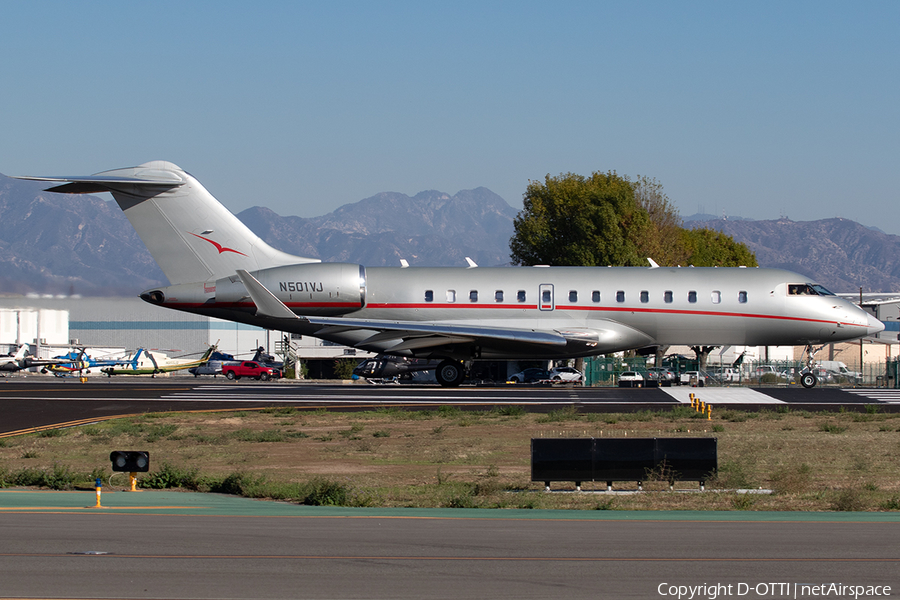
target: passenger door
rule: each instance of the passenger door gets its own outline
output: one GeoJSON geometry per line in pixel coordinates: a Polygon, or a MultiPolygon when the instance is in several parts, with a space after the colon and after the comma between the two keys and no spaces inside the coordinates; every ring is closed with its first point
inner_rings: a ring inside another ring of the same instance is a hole
{"type": "Polygon", "coordinates": [[[551,284],[540,284],[539,289],[539,309],[542,311],[551,311],[555,309],[554,298],[554,286],[551,284]]]}

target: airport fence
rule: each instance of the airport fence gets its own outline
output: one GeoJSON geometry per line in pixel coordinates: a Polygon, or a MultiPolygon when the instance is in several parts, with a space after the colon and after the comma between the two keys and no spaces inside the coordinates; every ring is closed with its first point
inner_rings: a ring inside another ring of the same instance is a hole
{"type": "MultiPolygon", "coordinates": [[[[703,385],[710,386],[787,387],[800,385],[799,379],[806,366],[804,361],[771,361],[746,361],[738,365],[709,363],[702,373],[703,385]]],[[[855,371],[853,364],[843,373],[833,368],[817,367],[815,371],[819,385],[834,387],[861,387],[900,388],[900,356],[898,358],[864,364],[861,371],[855,371]]],[[[585,358],[585,385],[597,387],[616,386],[622,373],[626,371],[640,372],[644,378],[648,378],[648,368],[653,366],[653,361],[641,356],[629,358],[601,357],[585,358]]],[[[666,367],[673,372],[676,384],[680,382],[684,373],[696,370],[696,361],[680,361],[666,367]]]]}

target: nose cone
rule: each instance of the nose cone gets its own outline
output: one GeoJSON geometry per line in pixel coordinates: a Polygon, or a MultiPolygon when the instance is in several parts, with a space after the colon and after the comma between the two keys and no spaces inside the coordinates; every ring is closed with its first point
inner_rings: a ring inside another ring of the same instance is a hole
{"type": "Polygon", "coordinates": [[[873,336],[884,330],[885,328],[884,324],[872,315],[868,315],[868,321],[866,326],[867,332],[867,336],[873,336]]]}

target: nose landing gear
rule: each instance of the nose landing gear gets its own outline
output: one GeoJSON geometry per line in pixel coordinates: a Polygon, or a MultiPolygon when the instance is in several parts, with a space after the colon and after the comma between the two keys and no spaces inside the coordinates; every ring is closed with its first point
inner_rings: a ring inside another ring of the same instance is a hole
{"type": "Polygon", "coordinates": [[[800,382],[803,387],[809,389],[814,388],[818,382],[817,378],[814,372],[814,368],[816,364],[815,357],[816,352],[822,348],[814,349],[812,344],[807,344],[805,351],[807,355],[806,362],[806,366],[803,372],[801,373],[800,382]]]}

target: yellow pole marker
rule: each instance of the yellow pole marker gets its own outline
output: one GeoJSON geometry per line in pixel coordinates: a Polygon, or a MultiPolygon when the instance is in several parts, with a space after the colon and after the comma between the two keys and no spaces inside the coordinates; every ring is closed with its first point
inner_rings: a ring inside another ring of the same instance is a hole
{"type": "Polygon", "coordinates": [[[711,420],[711,412],[712,408],[711,405],[707,405],[707,415],[708,420],[711,420]]]}
{"type": "Polygon", "coordinates": [[[101,504],[101,496],[102,482],[101,478],[96,478],[95,482],[96,498],[96,504],[94,508],[103,508],[101,504]]]}
{"type": "Polygon", "coordinates": [[[133,492],[139,491],[136,488],[136,472],[131,472],[130,475],[130,491],[133,492]]]}

